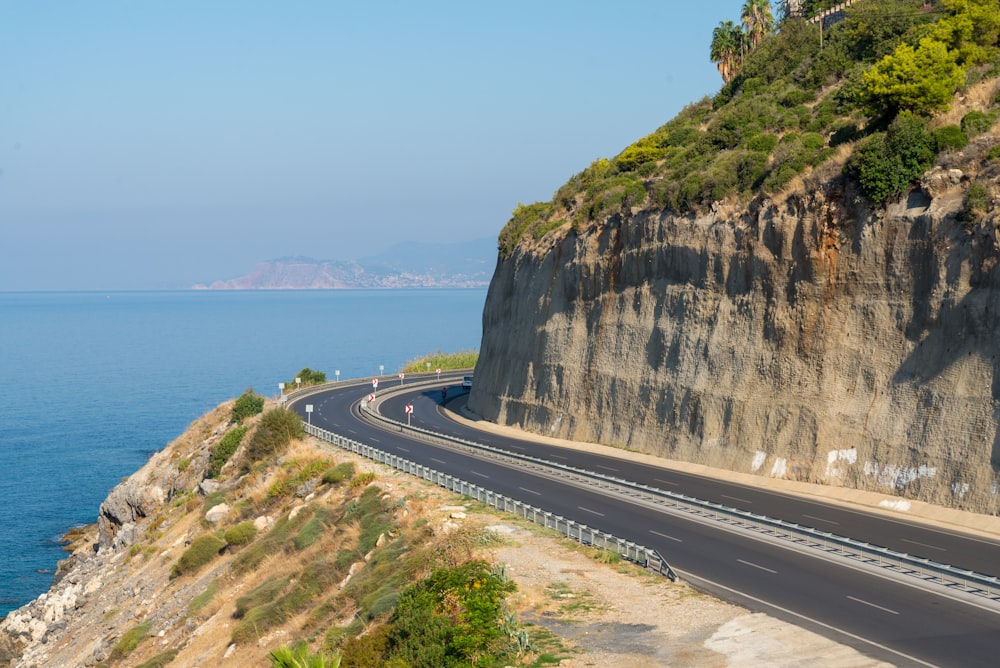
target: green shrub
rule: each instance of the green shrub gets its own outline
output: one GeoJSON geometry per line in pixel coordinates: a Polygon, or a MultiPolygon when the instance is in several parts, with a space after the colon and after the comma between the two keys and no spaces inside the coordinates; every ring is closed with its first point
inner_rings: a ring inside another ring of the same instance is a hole
{"type": "Polygon", "coordinates": [[[171,578],[175,578],[184,574],[196,571],[214,559],[226,546],[226,542],[213,535],[205,535],[194,539],[191,544],[171,570],[171,578]]]}
{"type": "Polygon", "coordinates": [[[301,420],[297,414],[284,408],[277,408],[266,412],[261,418],[246,447],[241,468],[245,472],[249,471],[255,463],[273,458],[281,454],[294,439],[301,438],[304,433],[301,420]]]}
{"type": "Polygon", "coordinates": [[[780,103],[786,107],[795,107],[811,101],[815,99],[815,93],[811,91],[807,91],[799,89],[791,89],[782,96],[780,103]]]}
{"type": "Polygon", "coordinates": [[[141,641],[145,639],[151,628],[151,621],[146,621],[126,631],[112,649],[110,657],[113,661],[121,661],[137,648],[141,641]]]}
{"type": "Polygon", "coordinates": [[[177,463],[178,472],[182,473],[187,470],[190,464],[190,459],[186,458],[181,458],[177,463]]]}
{"type": "Polygon", "coordinates": [[[324,384],[327,380],[325,372],[314,370],[307,367],[301,370],[295,375],[291,381],[285,381],[285,389],[295,388],[298,386],[308,386],[324,384]],[[298,378],[299,384],[295,383],[295,378],[298,378]]]}
{"type": "Polygon", "coordinates": [[[246,419],[257,415],[263,411],[265,401],[263,397],[254,393],[251,387],[245,391],[234,403],[231,419],[232,422],[238,423],[246,419]]]}
{"type": "Polygon", "coordinates": [[[224,534],[224,539],[227,544],[242,546],[251,543],[257,535],[257,529],[253,521],[247,520],[227,529],[224,534]]]}
{"type": "Polygon", "coordinates": [[[857,179],[862,191],[872,201],[882,204],[891,196],[902,193],[914,179],[919,178],[931,165],[935,156],[934,139],[927,133],[925,122],[913,114],[903,113],[898,116],[885,133],[874,133],[860,142],[856,148],[847,168],[857,179]]]}
{"type": "Polygon", "coordinates": [[[987,154],[987,158],[993,161],[1000,161],[1000,143],[991,148],[987,154]]]}
{"type": "Polygon", "coordinates": [[[968,137],[962,129],[962,128],[956,125],[947,125],[936,129],[932,132],[932,136],[937,152],[941,152],[947,150],[960,150],[966,147],[968,143],[968,137]]]}
{"type": "Polygon", "coordinates": [[[959,220],[965,223],[967,227],[970,227],[984,215],[986,214],[989,208],[989,192],[986,186],[980,182],[973,182],[966,193],[963,209],[959,213],[959,220]]]}
{"type": "Polygon", "coordinates": [[[814,152],[822,149],[827,144],[823,136],[815,132],[807,132],[802,135],[801,138],[802,145],[805,150],[814,152]]]}
{"type": "Polygon", "coordinates": [[[996,117],[993,113],[985,113],[981,111],[975,110],[966,114],[961,120],[961,129],[970,138],[977,136],[989,130],[994,124],[996,117]]]}
{"type": "Polygon", "coordinates": [[[351,462],[344,462],[324,471],[320,480],[325,484],[338,484],[355,476],[355,465],[351,462]]]}
{"type": "Polygon", "coordinates": [[[747,148],[752,151],[760,152],[768,154],[774,149],[778,142],[778,137],[770,133],[762,133],[751,136],[747,142],[747,148]]]}
{"type": "MultiPolygon", "coordinates": [[[[455,567],[437,569],[424,580],[407,588],[401,593],[388,626],[387,642],[384,652],[388,659],[404,665],[466,665],[477,666],[501,659],[511,653],[512,647],[506,620],[505,598],[516,589],[515,585],[482,561],[470,561],[455,567]]],[[[344,644],[344,661],[355,651],[349,642],[344,644]]]]}
{"type": "Polygon", "coordinates": [[[246,426],[237,426],[227,432],[214,446],[210,455],[209,468],[206,475],[210,478],[216,478],[220,473],[222,468],[229,460],[241,444],[242,440],[248,429],[246,426]]]}

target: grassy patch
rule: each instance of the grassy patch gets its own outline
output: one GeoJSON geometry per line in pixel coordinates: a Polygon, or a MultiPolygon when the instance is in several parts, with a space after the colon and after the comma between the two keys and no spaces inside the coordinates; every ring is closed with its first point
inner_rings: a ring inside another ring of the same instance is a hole
{"type": "Polygon", "coordinates": [[[225,530],[224,539],[229,545],[243,546],[250,544],[255,538],[257,533],[257,529],[253,521],[247,520],[225,530]]]}
{"type": "Polygon", "coordinates": [[[208,585],[204,591],[193,598],[189,604],[188,610],[190,615],[196,614],[199,612],[209,603],[216,593],[218,589],[218,582],[214,580],[208,584],[208,585]]]}
{"type": "Polygon", "coordinates": [[[147,621],[140,624],[126,631],[115,645],[112,650],[110,657],[113,661],[121,661],[137,648],[141,641],[148,635],[151,628],[151,622],[147,621]]]}
{"type": "Polygon", "coordinates": [[[439,351],[408,361],[401,370],[405,373],[433,372],[437,369],[448,370],[470,369],[475,367],[478,360],[479,352],[472,350],[467,350],[450,353],[444,353],[439,351]]]}
{"type": "Polygon", "coordinates": [[[355,474],[355,465],[351,462],[344,462],[328,469],[323,472],[321,478],[322,483],[327,484],[338,484],[352,478],[355,474]]]}
{"type": "Polygon", "coordinates": [[[178,650],[170,650],[159,654],[139,665],[135,668],[163,668],[172,662],[179,652],[178,650]]]}
{"type": "Polygon", "coordinates": [[[572,650],[566,647],[561,638],[545,627],[530,624],[526,626],[531,638],[531,651],[535,654],[528,662],[524,664],[525,668],[541,668],[545,666],[559,665],[561,661],[572,658],[572,650]]]}
{"type": "Polygon", "coordinates": [[[173,567],[171,571],[171,578],[175,578],[187,573],[196,571],[214,559],[226,545],[225,541],[213,535],[204,535],[195,539],[173,567]]]}
{"type": "Polygon", "coordinates": [[[233,616],[237,618],[242,618],[246,616],[247,612],[253,608],[260,606],[272,601],[284,592],[287,587],[289,582],[288,578],[270,578],[246,594],[237,599],[233,616]]]}

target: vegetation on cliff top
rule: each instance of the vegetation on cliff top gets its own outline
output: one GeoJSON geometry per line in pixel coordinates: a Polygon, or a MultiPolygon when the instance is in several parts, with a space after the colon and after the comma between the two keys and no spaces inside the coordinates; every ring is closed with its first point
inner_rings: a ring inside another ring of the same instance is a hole
{"type": "MultiPolygon", "coordinates": [[[[987,109],[973,111],[957,126],[937,122],[933,115],[948,107],[956,92],[1000,73],[1000,8],[998,0],[859,0],[844,10],[844,19],[820,31],[817,25],[789,12],[785,1],[780,21],[770,20],[769,3],[750,0],[744,4],[742,22],[746,29],[724,20],[713,34],[709,52],[725,82],[718,94],[688,106],[668,123],[629,146],[612,159],[600,158],[557,190],[552,201],[518,205],[497,239],[501,255],[507,257],[522,240],[539,239],[550,231],[568,224],[574,230],[642,206],[684,215],[704,212],[716,201],[734,197],[745,199],[780,191],[797,176],[830,160],[841,146],[853,150],[844,172],[876,206],[905,190],[942,152],[953,150],[996,120],[1000,101],[994,98],[987,109]]],[[[830,2],[794,3],[813,13],[834,4],[830,2]]]]}

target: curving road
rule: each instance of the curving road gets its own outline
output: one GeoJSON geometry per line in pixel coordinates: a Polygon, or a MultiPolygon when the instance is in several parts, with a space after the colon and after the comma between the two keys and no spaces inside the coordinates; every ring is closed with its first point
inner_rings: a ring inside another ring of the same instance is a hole
{"type": "MultiPolygon", "coordinates": [[[[850,645],[866,654],[897,665],[996,666],[1000,655],[1000,615],[996,610],[937,593],[711,525],[679,517],[546,476],[411,439],[404,434],[384,430],[361,419],[356,404],[371,391],[370,383],[345,383],[292,403],[291,407],[313,424],[586,524],[658,550],[686,580],[725,599],[768,613],[850,645]],[[313,413],[305,414],[305,404],[313,404],[313,413]]],[[[1000,559],[999,543],[747,487],[610,457],[560,448],[475,430],[448,417],[465,400],[454,377],[449,379],[449,405],[441,406],[440,385],[388,397],[381,405],[381,413],[405,422],[404,405],[413,404],[413,425],[623,478],[855,537],[913,554],[925,549],[927,557],[988,573],[996,572],[1000,559]]],[[[382,381],[394,389],[400,384],[382,381]]],[[[644,612],[635,610],[638,622],[644,612]]]]}

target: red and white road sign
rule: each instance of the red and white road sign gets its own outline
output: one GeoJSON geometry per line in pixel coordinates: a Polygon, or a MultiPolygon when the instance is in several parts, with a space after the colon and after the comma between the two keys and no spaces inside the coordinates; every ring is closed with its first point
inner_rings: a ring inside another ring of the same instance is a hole
{"type": "Polygon", "coordinates": [[[402,372],[400,373],[399,374],[399,379],[402,380],[404,379],[404,373],[402,372]]]}
{"type": "Polygon", "coordinates": [[[370,394],[368,398],[368,402],[370,403],[374,401],[375,397],[375,395],[374,394],[370,394]]]}
{"type": "Polygon", "coordinates": [[[413,411],[413,406],[409,404],[407,406],[406,404],[405,410],[406,414],[411,414],[413,411]]]}
{"type": "Polygon", "coordinates": [[[373,378],[372,381],[372,386],[375,388],[377,388],[378,384],[378,378],[373,378]]]}

